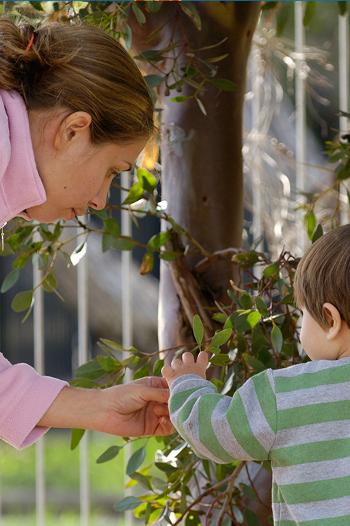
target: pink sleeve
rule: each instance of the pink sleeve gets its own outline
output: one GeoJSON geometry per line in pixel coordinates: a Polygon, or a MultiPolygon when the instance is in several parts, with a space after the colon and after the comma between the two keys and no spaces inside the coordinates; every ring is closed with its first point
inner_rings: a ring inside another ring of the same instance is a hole
{"type": "Polygon", "coordinates": [[[37,427],[37,424],[59,393],[67,385],[67,382],[47,376],[41,376],[31,367],[24,363],[13,365],[0,353],[0,439],[4,440],[14,447],[19,449],[30,445],[41,437],[49,428],[37,427]]]}

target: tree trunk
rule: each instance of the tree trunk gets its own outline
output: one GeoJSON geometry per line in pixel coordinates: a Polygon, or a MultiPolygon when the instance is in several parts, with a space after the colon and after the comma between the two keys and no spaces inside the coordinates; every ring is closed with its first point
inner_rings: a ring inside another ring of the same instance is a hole
{"type": "MultiPolygon", "coordinates": [[[[196,6],[202,19],[202,30],[198,31],[186,15],[173,4],[163,5],[156,24],[147,30],[154,30],[159,23],[163,30],[154,32],[152,42],[147,41],[145,27],[136,29],[136,38],[140,48],[162,48],[171,39],[177,41],[181,62],[185,65],[188,45],[196,49],[227,39],[218,49],[216,55],[229,54],[226,59],[217,63],[218,67],[217,77],[232,80],[236,89],[232,92],[220,92],[212,85],[200,97],[207,113],[203,113],[194,99],[179,103],[171,102],[174,93],[167,95],[163,93],[161,99],[163,107],[161,126],[162,199],[168,202],[168,212],[197,241],[210,253],[224,250],[230,247],[240,247],[242,238],[243,202],[242,126],[247,64],[252,38],[258,21],[261,5],[257,2],[220,3],[216,2],[197,2],[196,6]]],[[[193,273],[195,265],[204,257],[195,247],[189,246],[184,257],[171,263],[161,262],[159,309],[159,349],[167,349],[193,342],[191,331],[191,316],[197,312],[203,317],[206,330],[213,333],[214,327],[206,309],[208,301],[205,291],[210,290],[211,298],[224,300],[234,269],[229,258],[216,259],[200,276],[200,287],[193,273]]],[[[256,479],[252,474],[253,484],[268,506],[252,501],[245,505],[257,513],[262,525],[266,524],[269,506],[271,482],[266,470],[260,470],[256,479]]],[[[190,95],[193,88],[187,88],[180,95],[190,95]]]]}

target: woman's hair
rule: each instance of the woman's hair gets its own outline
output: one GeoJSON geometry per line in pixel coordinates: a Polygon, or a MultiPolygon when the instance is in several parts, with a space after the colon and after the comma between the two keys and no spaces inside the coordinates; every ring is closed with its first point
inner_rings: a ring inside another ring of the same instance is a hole
{"type": "Polygon", "coordinates": [[[154,132],[153,113],[153,103],[140,71],[125,49],[109,35],[92,26],[54,23],[41,26],[35,30],[28,24],[17,24],[6,18],[0,18],[0,89],[17,91],[24,99],[28,110],[37,109],[51,109],[59,107],[66,107],[73,111],[85,111],[92,116],[91,139],[93,143],[128,141],[143,137],[147,138],[154,132]]]}
{"type": "Polygon", "coordinates": [[[324,303],[329,302],[337,308],[343,320],[350,326],[350,224],[337,228],[324,235],[314,243],[301,259],[298,265],[294,281],[294,296],[296,303],[299,307],[305,307],[314,319],[323,327],[330,326],[323,308],[324,303]]]}

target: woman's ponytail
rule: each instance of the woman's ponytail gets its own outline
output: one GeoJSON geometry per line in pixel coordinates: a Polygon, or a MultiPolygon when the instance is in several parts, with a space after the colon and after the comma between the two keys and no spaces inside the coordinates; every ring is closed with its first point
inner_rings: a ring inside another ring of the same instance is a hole
{"type": "Polygon", "coordinates": [[[16,26],[11,20],[4,18],[0,18],[0,89],[9,90],[15,90],[19,92],[23,95],[23,71],[30,60],[34,50],[27,48],[31,35],[35,35],[34,28],[29,25],[16,26]]]}

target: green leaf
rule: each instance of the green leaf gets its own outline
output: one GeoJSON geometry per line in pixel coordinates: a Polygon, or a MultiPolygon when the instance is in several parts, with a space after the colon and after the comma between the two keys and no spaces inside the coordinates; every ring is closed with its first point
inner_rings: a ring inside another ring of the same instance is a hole
{"type": "Polygon", "coordinates": [[[247,313],[245,312],[236,312],[233,317],[234,321],[234,326],[236,330],[237,331],[242,333],[250,329],[250,326],[247,321],[247,313]]]}
{"type": "Polygon", "coordinates": [[[318,224],[314,232],[311,240],[312,242],[313,243],[323,235],[323,229],[321,224],[318,224]]]}
{"type": "Polygon", "coordinates": [[[347,11],[347,2],[345,1],[339,1],[337,2],[340,15],[345,15],[347,11]]]}
{"type": "Polygon", "coordinates": [[[277,1],[267,1],[269,2],[265,2],[261,9],[262,9],[262,11],[273,9],[277,6],[279,2],[277,1]]]}
{"type": "Polygon", "coordinates": [[[283,339],[282,333],[279,327],[275,324],[273,324],[273,327],[271,333],[271,338],[273,347],[276,353],[280,353],[281,349],[282,349],[283,339]]]}
{"type": "Polygon", "coordinates": [[[224,366],[229,364],[231,360],[227,354],[214,354],[210,359],[210,363],[213,365],[224,366]]]}
{"type": "Polygon", "coordinates": [[[112,372],[117,372],[122,369],[122,365],[120,361],[115,358],[114,356],[105,356],[99,355],[96,357],[96,361],[104,371],[111,373],[112,372]]]}
{"type": "Polygon", "coordinates": [[[336,179],[342,181],[348,179],[350,176],[350,160],[349,160],[345,162],[342,162],[339,166],[336,171],[336,179]]]}
{"type": "Polygon", "coordinates": [[[157,234],[151,237],[147,244],[148,247],[152,250],[158,250],[168,242],[171,236],[171,232],[169,229],[168,231],[164,231],[157,234]]]}
{"type": "Polygon", "coordinates": [[[211,347],[220,347],[226,343],[230,338],[232,334],[232,328],[227,328],[229,329],[224,329],[215,333],[211,341],[209,347],[209,351],[211,347]]]}
{"type": "Polygon", "coordinates": [[[277,278],[279,274],[279,267],[277,263],[273,263],[264,268],[263,272],[263,276],[267,278],[277,278]]]}
{"type": "Polygon", "coordinates": [[[161,471],[167,473],[173,473],[178,470],[177,469],[177,468],[168,463],[164,462],[155,462],[155,466],[161,471]]]}
{"type": "Polygon", "coordinates": [[[141,466],[144,461],[145,457],[145,447],[142,447],[133,453],[129,460],[127,464],[126,473],[129,475],[134,472],[141,466]]]}
{"type": "Polygon", "coordinates": [[[44,11],[43,7],[42,7],[40,2],[38,1],[30,1],[29,3],[36,9],[34,10],[40,11],[44,11]]]}
{"type": "Polygon", "coordinates": [[[258,311],[252,311],[247,317],[247,321],[251,327],[252,328],[254,328],[261,319],[261,313],[258,311]]]}
{"type": "Polygon", "coordinates": [[[289,5],[283,4],[285,5],[282,4],[280,8],[277,12],[276,23],[276,36],[279,37],[282,35],[289,19],[291,12],[289,5]]]}
{"type": "Polygon", "coordinates": [[[125,511],[134,509],[140,505],[143,502],[137,498],[133,496],[128,496],[123,499],[116,504],[115,509],[118,512],[123,512],[125,511]]]}
{"type": "Polygon", "coordinates": [[[123,200],[123,205],[132,204],[142,198],[144,194],[144,190],[142,182],[138,181],[130,188],[128,195],[124,201],[123,200]]]}
{"type": "MultiPolygon", "coordinates": [[[[245,509],[247,510],[244,510],[244,515],[247,522],[247,526],[261,526],[261,524],[260,520],[254,512],[249,509],[245,509]]],[[[253,491],[253,498],[255,499],[256,497],[253,491]]]]}
{"type": "Polygon", "coordinates": [[[13,311],[17,312],[21,312],[26,310],[30,308],[32,304],[33,300],[33,291],[31,290],[26,290],[28,291],[23,291],[16,294],[11,303],[11,307],[13,311]]]}
{"type": "Polygon", "coordinates": [[[193,325],[193,333],[196,341],[199,347],[201,347],[203,341],[204,333],[204,327],[201,319],[199,315],[195,314],[193,318],[192,327],[193,325]]]}
{"type": "Polygon", "coordinates": [[[108,218],[104,220],[104,228],[105,232],[117,238],[119,238],[120,234],[120,227],[116,219],[112,218],[108,218]]]}
{"type": "Polygon", "coordinates": [[[261,315],[266,317],[269,316],[269,311],[265,303],[261,297],[257,296],[255,299],[255,303],[257,308],[261,315]]]}
{"type": "Polygon", "coordinates": [[[70,449],[73,450],[78,446],[81,440],[85,433],[85,430],[83,429],[72,429],[71,436],[71,438],[70,449]]]}
{"type": "Polygon", "coordinates": [[[112,340],[103,338],[100,338],[100,340],[103,344],[112,349],[116,351],[125,351],[121,344],[112,340]]]}
{"type": "Polygon", "coordinates": [[[9,290],[15,285],[19,278],[20,274],[20,270],[18,269],[14,269],[8,274],[7,275],[3,281],[1,287],[1,293],[5,293],[9,290]]]}
{"type": "Polygon", "coordinates": [[[149,192],[152,192],[156,187],[158,183],[157,178],[150,172],[144,168],[138,168],[137,171],[137,176],[139,181],[142,185],[145,190],[149,192]]]}
{"type": "Polygon", "coordinates": [[[143,24],[146,22],[146,18],[143,12],[138,5],[134,2],[132,2],[131,6],[137,20],[139,24],[143,24]]]}
{"type": "Polygon", "coordinates": [[[245,309],[251,309],[253,305],[253,300],[251,296],[247,293],[243,293],[240,297],[239,299],[239,303],[242,308],[245,309]]]}
{"type": "Polygon", "coordinates": [[[149,274],[153,270],[154,262],[154,256],[152,252],[146,252],[143,258],[140,268],[140,274],[143,275],[149,274]]]}
{"type": "Polygon", "coordinates": [[[159,75],[156,75],[152,74],[150,75],[146,75],[144,78],[144,79],[147,84],[149,88],[154,88],[160,85],[163,81],[163,77],[159,75]]]}
{"type": "Polygon", "coordinates": [[[304,217],[304,224],[306,228],[307,234],[310,240],[311,240],[317,224],[317,220],[315,214],[313,210],[308,210],[304,217]]]}
{"type": "Polygon", "coordinates": [[[158,12],[161,8],[162,6],[162,2],[149,0],[146,3],[146,9],[150,12],[158,12]]]}
{"type": "Polygon", "coordinates": [[[147,61],[154,62],[160,61],[164,59],[163,54],[163,50],[155,50],[151,49],[145,51],[138,55],[134,57],[137,60],[147,61]]]}
{"type": "Polygon", "coordinates": [[[240,265],[246,267],[250,267],[256,264],[259,260],[259,255],[254,251],[250,251],[252,252],[248,252],[237,254],[232,257],[232,261],[239,264],[240,265]]]}
{"type": "Polygon", "coordinates": [[[173,261],[183,254],[179,253],[181,252],[168,251],[162,250],[160,253],[160,258],[166,261],[173,261]]]}
{"type": "Polygon", "coordinates": [[[102,239],[102,249],[104,253],[107,249],[127,250],[131,250],[135,247],[136,241],[129,237],[119,237],[118,239],[113,236],[109,234],[103,234],[102,239]]]}
{"type": "Polygon", "coordinates": [[[237,90],[237,88],[236,84],[232,81],[228,79],[220,78],[215,78],[211,80],[211,83],[216,87],[223,91],[225,91],[232,92],[237,90]]]}
{"type": "Polygon", "coordinates": [[[105,451],[97,458],[96,463],[99,464],[107,462],[115,458],[119,453],[122,448],[122,446],[117,446],[115,445],[110,447],[105,451]]]}
{"type": "Polygon", "coordinates": [[[255,371],[259,372],[265,370],[265,367],[263,363],[254,356],[251,355],[247,353],[243,353],[243,358],[247,365],[254,369],[255,371]]]}
{"type": "Polygon", "coordinates": [[[49,273],[46,277],[42,284],[43,287],[45,291],[50,293],[55,291],[57,288],[57,281],[55,277],[52,273],[49,273]]]}
{"type": "Polygon", "coordinates": [[[78,367],[75,372],[75,375],[77,379],[84,378],[88,378],[89,380],[93,380],[98,378],[105,374],[105,373],[104,369],[100,366],[96,360],[91,360],[86,363],[78,367]]]}
{"type": "Polygon", "coordinates": [[[193,99],[193,96],[177,96],[173,97],[169,100],[172,102],[180,103],[188,100],[193,99]]]}
{"type": "Polygon", "coordinates": [[[179,5],[183,12],[188,16],[189,16],[198,31],[201,31],[202,27],[201,19],[197,9],[193,3],[191,2],[181,2],[179,5]]]}
{"type": "Polygon", "coordinates": [[[309,26],[315,13],[316,7],[316,2],[314,1],[308,1],[307,3],[306,1],[306,6],[304,11],[303,24],[305,27],[309,26]]]}
{"type": "Polygon", "coordinates": [[[151,477],[147,477],[144,475],[140,473],[136,472],[130,474],[130,478],[137,481],[138,483],[147,489],[151,490],[152,491],[151,477]]]}

